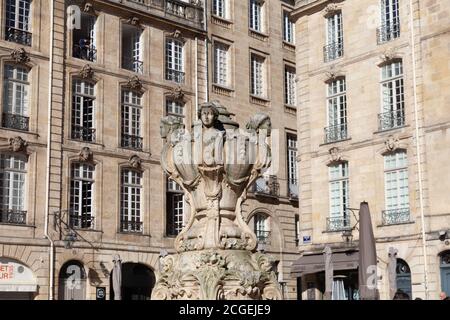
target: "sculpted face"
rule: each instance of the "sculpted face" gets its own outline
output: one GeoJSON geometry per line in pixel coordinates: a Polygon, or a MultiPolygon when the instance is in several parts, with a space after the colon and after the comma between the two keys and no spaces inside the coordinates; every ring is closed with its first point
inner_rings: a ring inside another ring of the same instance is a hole
{"type": "Polygon", "coordinates": [[[271,130],[272,126],[271,121],[269,117],[268,119],[264,120],[265,121],[261,124],[259,129],[263,129],[267,130],[267,135],[270,136],[271,132],[271,130]]]}
{"type": "Polygon", "coordinates": [[[214,125],[215,117],[213,110],[210,108],[204,108],[201,112],[201,120],[204,126],[208,128],[212,127],[214,125]]]}
{"type": "Polygon", "coordinates": [[[166,138],[168,133],[168,126],[166,125],[162,122],[160,124],[160,134],[162,138],[166,138]]]}

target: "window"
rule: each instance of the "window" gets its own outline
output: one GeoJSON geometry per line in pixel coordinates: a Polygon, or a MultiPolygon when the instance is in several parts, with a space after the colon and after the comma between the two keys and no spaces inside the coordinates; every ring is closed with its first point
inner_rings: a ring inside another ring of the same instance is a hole
{"type": "Polygon", "coordinates": [[[293,134],[287,134],[287,159],[288,181],[288,189],[289,197],[293,199],[298,199],[299,193],[298,189],[297,168],[297,136],[293,134]]]}
{"type": "Polygon", "coordinates": [[[327,96],[328,126],[325,130],[325,143],[333,142],[342,140],[348,138],[347,125],[347,115],[346,92],[346,82],[345,78],[341,78],[332,81],[327,84],[327,96]]]}
{"type": "Polygon", "coordinates": [[[283,40],[291,44],[294,44],[295,28],[295,27],[294,23],[290,20],[289,13],[290,12],[284,11],[283,12],[283,40]]]}
{"type": "Polygon", "coordinates": [[[381,78],[382,112],[379,116],[379,122],[380,130],[384,130],[404,126],[405,124],[404,88],[402,61],[396,61],[381,67],[381,78]]]}
{"type": "Polygon", "coordinates": [[[143,139],[141,136],[141,95],[134,91],[126,90],[122,90],[121,127],[122,131],[121,142],[121,146],[127,148],[142,150],[143,146],[143,139]]]}
{"type": "Polygon", "coordinates": [[[82,141],[91,142],[95,141],[94,114],[94,100],[95,102],[94,84],[83,80],[74,79],[73,83],[72,104],[72,139],[77,139],[82,141]]]}
{"type": "Polygon", "coordinates": [[[255,96],[262,97],[264,98],[266,95],[266,89],[265,85],[266,79],[265,58],[252,54],[251,57],[251,94],[255,96]]]}
{"type": "Polygon", "coordinates": [[[254,229],[258,242],[264,244],[270,244],[270,225],[268,216],[264,214],[258,213],[254,215],[254,229]]]}
{"type": "Polygon", "coordinates": [[[184,103],[178,100],[170,99],[172,98],[167,98],[166,101],[166,115],[170,115],[175,116],[180,118],[184,118],[184,103]]]}
{"type": "Polygon", "coordinates": [[[213,0],[212,10],[213,14],[214,15],[221,18],[226,19],[229,17],[228,10],[228,1],[230,0],[213,0]]]}
{"type": "Polygon", "coordinates": [[[183,42],[173,39],[166,39],[166,80],[173,81],[177,83],[184,83],[185,81],[183,49],[183,42]]]}
{"type": "Polygon", "coordinates": [[[350,227],[350,217],[348,214],[347,210],[349,203],[349,189],[348,166],[347,161],[330,166],[329,171],[330,209],[330,216],[328,219],[328,225],[327,227],[328,231],[338,231],[350,227]]]}
{"type": "Polygon", "coordinates": [[[377,29],[377,33],[378,43],[382,43],[400,37],[400,25],[399,8],[399,4],[398,0],[381,0],[381,26],[377,29]]]}
{"type": "Polygon", "coordinates": [[[263,5],[264,1],[260,0],[250,0],[249,21],[249,26],[251,30],[259,32],[263,32],[263,5]]]}
{"type": "Polygon", "coordinates": [[[138,73],[143,74],[143,50],[142,46],[141,41],[142,30],[136,27],[131,26],[127,25],[123,25],[122,34],[122,68],[138,73]]]}
{"type": "Polygon", "coordinates": [[[4,72],[4,99],[2,123],[3,127],[26,131],[29,131],[28,103],[29,105],[29,81],[28,70],[25,68],[6,64],[4,72]]]}
{"type": "Polygon", "coordinates": [[[80,59],[91,61],[95,61],[97,52],[96,46],[95,25],[96,21],[96,17],[85,13],[81,13],[80,29],[73,29],[73,56],[80,59]]]}
{"type": "Polygon", "coordinates": [[[228,74],[229,62],[229,46],[221,43],[215,42],[214,45],[214,83],[223,86],[229,86],[228,74]]]}
{"type": "Polygon", "coordinates": [[[383,213],[383,220],[384,224],[395,224],[409,221],[409,199],[408,176],[408,170],[407,155],[405,151],[398,151],[400,152],[391,153],[384,156],[385,184],[385,203],[386,209],[383,213]]]}
{"type": "Polygon", "coordinates": [[[292,106],[296,106],[296,72],[295,68],[287,66],[285,66],[285,73],[284,77],[285,85],[284,90],[285,88],[285,104],[292,106]]]}
{"type": "Polygon", "coordinates": [[[26,224],[25,197],[25,185],[26,171],[25,160],[23,156],[0,154],[0,194],[1,208],[0,223],[19,224],[26,224]]]}
{"type": "Polygon", "coordinates": [[[139,171],[128,169],[123,169],[121,173],[121,199],[120,222],[120,232],[142,232],[141,203],[142,175],[139,171]]]}
{"type": "Polygon", "coordinates": [[[182,231],[184,218],[184,194],[181,188],[177,183],[172,180],[168,179],[167,182],[166,205],[167,205],[167,219],[166,232],[168,236],[176,236],[182,231]]]}
{"type": "Polygon", "coordinates": [[[324,48],[324,58],[325,62],[336,59],[343,56],[343,52],[344,48],[343,43],[342,13],[339,12],[327,18],[327,30],[326,45],[324,48]]]}
{"type": "Polygon", "coordinates": [[[31,16],[30,14],[31,0],[6,0],[6,15],[5,40],[18,43],[24,45],[31,46],[32,37],[31,30],[31,16]]]}
{"type": "Polygon", "coordinates": [[[94,172],[94,166],[86,163],[74,163],[71,167],[70,201],[70,226],[80,228],[93,228],[93,194],[94,172]]]}

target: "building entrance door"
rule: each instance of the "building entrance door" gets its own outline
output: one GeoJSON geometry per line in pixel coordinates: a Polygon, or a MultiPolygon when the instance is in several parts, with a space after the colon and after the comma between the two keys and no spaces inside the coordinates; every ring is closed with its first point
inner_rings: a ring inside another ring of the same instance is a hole
{"type": "Polygon", "coordinates": [[[450,251],[447,251],[441,254],[441,263],[440,268],[441,272],[441,288],[443,292],[446,292],[447,296],[450,296],[450,251]]]}

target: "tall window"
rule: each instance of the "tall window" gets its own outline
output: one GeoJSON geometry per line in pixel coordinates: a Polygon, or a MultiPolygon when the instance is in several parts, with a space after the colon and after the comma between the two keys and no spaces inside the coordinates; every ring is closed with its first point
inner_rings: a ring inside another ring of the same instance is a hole
{"type": "Polygon", "coordinates": [[[293,134],[287,134],[287,159],[288,181],[288,187],[289,197],[294,199],[298,199],[299,191],[297,173],[297,136],[293,134]]]}
{"type": "Polygon", "coordinates": [[[400,27],[399,4],[399,0],[381,0],[381,25],[378,29],[378,42],[380,43],[392,40],[400,36],[400,27]]]}
{"type": "Polygon", "coordinates": [[[264,214],[258,213],[254,215],[254,229],[258,242],[264,244],[269,244],[270,242],[270,222],[268,216],[264,214]]]}
{"type": "Polygon", "coordinates": [[[70,203],[70,227],[87,228],[93,228],[93,194],[94,172],[94,166],[86,163],[74,163],[71,167],[70,203]]]}
{"type": "Polygon", "coordinates": [[[295,28],[295,24],[291,21],[289,16],[289,12],[285,11],[283,13],[283,40],[291,44],[294,44],[295,28]]]}
{"type": "Polygon", "coordinates": [[[342,12],[338,12],[327,18],[327,30],[326,45],[324,48],[324,60],[327,61],[333,60],[343,56],[344,48],[343,41],[342,12]]]}
{"type": "Polygon", "coordinates": [[[296,104],[296,72],[295,68],[287,66],[285,66],[284,78],[285,84],[285,104],[293,106],[297,105],[296,104]]]}
{"type": "Polygon", "coordinates": [[[229,17],[228,10],[228,1],[230,0],[213,0],[212,10],[213,14],[214,15],[221,18],[226,19],[229,17]]]}
{"type": "Polygon", "coordinates": [[[340,78],[327,83],[327,96],[328,126],[325,130],[325,143],[327,143],[341,140],[346,139],[348,135],[347,128],[347,114],[346,91],[346,82],[345,78],[340,78]]]}
{"type": "Polygon", "coordinates": [[[29,105],[29,81],[28,70],[25,68],[6,64],[4,72],[4,98],[3,109],[2,126],[4,127],[27,131],[29,130],[28,103],[29,105]]]}
{"type": "Polygon", "coordinates": [[[229,46],[221,43],[215,42],[214,47],[214,83],[220,85],[225,86],[229,86],[228,76],[229,60],[229,46]]]}
{"type": "Polygon", "coordinates": [[[349,203],[349,189],[348,166],[347,161],[330,166],[329,170],[330,210],[330,216],[328,220],[328,230],[331,231],[341,230],[350,226],[350,218],[347,211],[349,203]]]}
{"type": "Polygon", "coordinates": [[[166,80],[173,81],[177,83],[185,83],[184,63],[183,42],[173,39],[166,39],[166,80]]]}
{"type": "Polygon", "coordinates": [[[181,188],[178,184],[171,180],[167,178],[167,184],[166,203],[167,209],[166,211],[167,215],[167,219],[166,232],[168,236],[175,236],[179,234],[182,230],[183,226],[184,210],[184,194],[181,188]]]}
{"type": "Polygon", "coordinates": [[[122,100],[121,117],[122,121],[121,126],[122,131],[121,142],[121,146],[126,148],[130,148],[140,150],[143,148],[143,139],[141,136],[141,111],[142,107],[141,102],[141,95],[135,91],[127,90],[122,90],[122,100]]]}
{"type": "Polygon", "coordinates": [[[125,232],[142,232],[141,203],[142,175],[139,171],[128,169],[123,169],[121,173],[121,200],[120,223],[120,231],[125,232]]]}
{"type": "Polygon", "coordinates": [[[141,41],[142,30],[136,27],[131,26],[127,25],[123,25],[122,34],[122,68],[133,71],[137,73],[143,73],[143,50],[142,46],[141,41]]]}
{"type": "Polygon", "coordinates": [[[394,224],[409,221],[409,199],[408,176],[408,170],[407,155],[405,151],[400,151],[388,154],[384,156],[385,184],[385,203],[386,207],[384,213],[383,219],[385,224],[394,224]]]}
{"type": "Polygon", "coordinates": [[[0,221],[1,223],[22,224],[26,224],[25,195],[26,162],[23,156],[0,154],[0,196],[1,208],[0,221]]]}
{"type": "Polygon", "coordinates": [[[380,130],[384,130],[399,127],[405,125],[404,87],[402,61],[396,61],[389,64],[382,66],[381,71],[382,112],[379,116],[380,126],[380,130]]]}
{"type": "Polygon", "coordinates": [[[259,0],[250,0],[249,7],[250,5],[249,12],[249,25],[250,29],[251,29],[258,32],[263,32],[263,2],[265,1],[259,0]]]}
{"type": "Polygon", "coordinates": [[[184,113],[184,104],[182,101],[176,100],[169,98],[167,98],[166,101],[166,115],[170,115],[178,117],[183,119],[183,121],[185,116],[184,113]]]}
{"type": "Polygon", "coordinates": [[[96,17],[92,15],[84,13],[81,13],[80,29],[73,29],[73,56],[77,58],[91,61],[95,61],[97,52],[96,45],[95,29],[96,17]]]}
{"type": "Polygon", "coordinates": [[[94,84],[83,80],[75,79],[74,78],[72,90],[73,90],[72,97],[72,138],[89,142],[95,141],[94,114],[94,100],[95,102],[94,84]]]}
{"type": "Polygon", "coordinates": [[[6,40],[18,43],[29,46],[31,46],[32,37],[31,30],[31,16],[30,14],[31,0],[6,0],[6,15],[5,38],[6,40]]]}
{"type": "Polygon", "coordinates": [[[262,97],[266,97],[266,73],[265,58],[252,54],[251,57],[251,94],[257,96],[262,97]]]}

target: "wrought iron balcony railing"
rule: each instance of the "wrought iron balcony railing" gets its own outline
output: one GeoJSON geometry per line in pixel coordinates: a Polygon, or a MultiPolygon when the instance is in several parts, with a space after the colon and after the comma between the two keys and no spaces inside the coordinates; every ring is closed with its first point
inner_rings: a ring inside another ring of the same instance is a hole
{"type": "Polygon", "coordinates": [[[405,115],[404,110],[398,110],[396,111],[391,111],[379,114],[378,116],[379,122],[379,131],[391,129],[403,126],[405,125],[405,115]]]}
{"type": "Polygon", "coordinates": [[[185,73],[181,71],[170,69],[166,69],[166,80],[173,81],[177,83],[184,83],[185,81],[185,73]]]}
{"type": "Polygon", "coordinates": [[[344,53],[344,49],[343,44],[342,42],[334,42],[332,43],[324,46],[323,50],[324,56],[324,61],[327,62],[342,57],[344,53]]]}
{"type": "Polygon", "coordinates": [[[398,22],[394,24],[383,25],[378,28],[377,29],[377,40],[378,44],[380,44],[391,40],[400,37],[400,23],[398,22]]]}
{"type": "Polygon", "coordinates": [[[382,211],[382,215],[383,225],[392,225],[405,223],[410,222],[410,212],[409,208],[401,208],[399,209],[394,209],[386,210],[382,211]]]}
{"type": "Polygon", "coordinates": [[[258,243],[263,244],[269,245],[270,243],[270,238],[271,232],[269,231],[256,230],[255,232],[257,239],[258,243]]]}
{"type": "Polygon", "coordinates": [[[256,195],[258,196],[279,197],[279,184],[276,176],[270,176],[266,177],[262,177],[256,180],[252,187],[251,191],[256,195]]]}
{"type": "Polygon", "coordinates": [[[140,221],[134,221],[122,220],[120,226],[120,231],[123,232],[138,233],[142,233],[143,229],[143,223],[140,221]]]}
{"type": "Polygon", "coordinates": [[[178,0],[127,0],[124,2],[129,2],[143,7],[147,11],[154,9],[156,14],[159,11],[166,17],[170,19],[177,20],[179,23],[180,18],[184,20],[189,23],[199,26],[203,23],[203,10],[202,1],[198,0],[193,0],[188,3],[178,0]]]}
{"type": "Polygon", "coordinates": [[[32,35],[30,32],[10,27],[6,27],[6,33],[5,37],[7,41],[15,42],[23,45],[30,46],[31,46],[32,42],[32,35]]]}
{"type": "Polygon", "coordinates": [[[121,146],[125,148],[129,148],[138,150],[142,150],[143,146],[143,139],[142,137],[130,135],[122,134],[121,145],[121,146]]]}
{"type": "Polygon", "coordinates": [[[92,61],[96,61],[97,57],[97,51],[96,47],[92,45],[82,46],[75,44],[73,47],[73,57],[85,60],[92,61]]]}
{"type": "Polygon", "coordinates": [[[325,134],[325,143],[327,143],[339,141],[344,140],[348,138],[347,123],[331,126],[324,128],[325,134]]]}
{"type": "Polygon", "coordinates": [[[29,131],[29,117],[24,116],[16,114],[7,113],[3,113],[2,118],[2,125],[3,127],[25,131],[29,131]]]}
{"type": "Polygon", "coordinates": [[[72,214],[69,217],[69,226],[72,228],[89,229],[93,229],[94,227],[94,217],[90,215],[86,215],[84,214],[80,215],[72,214]]]}
{"type": "Polygon", "coordinates": [[[4,207],[0,209],[0,223],[9,224],[26,224],[26,217],[27,211],[10,209],[4,207]]]}
{"type": "Polygon", "coordinates": [[[72,139],[75,139],[83,141],[92,142],[96,140],[95,134],[97,129],[84,127],[80,126],[74,125],[72,127],[72,139]]]}
{"type": "Polygon", "coordinates": [[[331,217],[327,218],[327,231],[332,231],[330,232],[339,231],[349,230],[351,229],[350,220],[350,216],[346,215],[347,216],[337,217],[331,217]]]}
{"type": "Polygon", "coordinates": [[[123,60],[122,64],[122,68],[141,74],[143,73],[144,69],[143,70],[144,64],[144,62],[136,59],[124,57],[123,60]]]}

